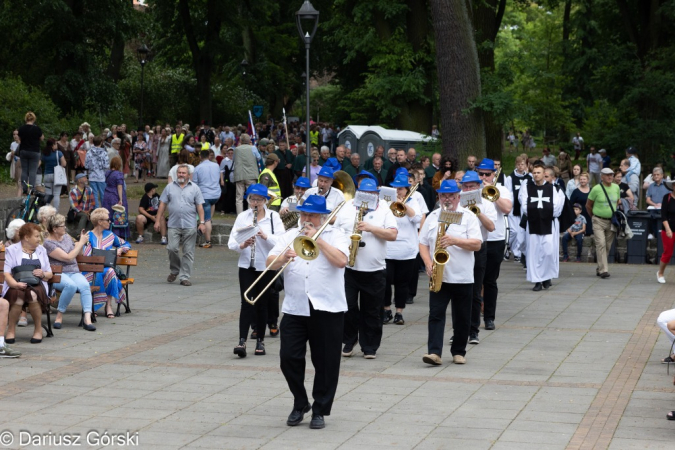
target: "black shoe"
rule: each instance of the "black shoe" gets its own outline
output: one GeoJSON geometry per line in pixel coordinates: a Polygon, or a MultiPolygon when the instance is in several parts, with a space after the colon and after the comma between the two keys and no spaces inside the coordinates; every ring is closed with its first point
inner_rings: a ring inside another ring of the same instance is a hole
{"type": "Polygon", "coordinates": [[[62,323],[56,322],[54,322],[53,325],[52,325],[54,329],[61,329],[62,327],[62,323]]]}
{"type": "Polygon", "coordinates": [[[269,327],[270,335],[271,337],[275,337],[278,336],[279,332],[279,328],[278,328],[277,324],[270,324],[269,327]]]}
{"type": "Polygon", "coordinates": [[[495,325],[493,320],[485,320],[485,329],[488,330],[495,330],[495,325]]]}
{"type": "Polygon", "coordinates": [[[83,329],[87,331],[96,331],[96,327],[94,325],[90,324],[83,324],[83,329]]]}
{"type": "Polygon", "coordinates": [[[299,410],[293,410],[288,417],[287,422],[287,426],[296,426],[302,422],[305,413],[309,412],[311,408],[309,404],[303,408],[299,410]]]}
{"type": "Polygon", "coordinates": [[[396,313],[394,319],[393,323],[397,325],[404,325],[404,320],[401,313],[396,313]]]}
{"type": "Polygon", "coordinates": [[[15,342],[15,338],[8,338],[10,339],[5,339],[5,343],[10,344],[14,344],[15,342]]]}
{"type": "Polygon", "coordinates": [[[533,288],[532,290],[535,291],[541,291],[542,289],[542,283],[538,282],[537,282],[533,288]]]}
{"type": "Polygon", "coordinates": [[[521,262],[521,257],[514,257],[514,262],[521,262]]]}
{"type": "Polygon", "coordinates": [[[240,338],[239,343],[234,349],[234,354],[240,356],[238,357],[242,358],[246,357],[246,339],[244,338],[240,338]]]}
{"type": "Polygon", "coordinates": [[[256,339],[257,339],[257,332],[258,331],[254,330],[251,332],[250,339],[253,339],[251,340],[256,339]]]}
{"type": "Polygon", "coordinates": [[[406,304],[413,304],[414,302],[414,298],[413,296],[409,296],[406,300],[406,304]]]}
{"type": "Polygon", "coordinates": [[[42,342],[42,339],[31,338],[30,341],[31,344],[38,344],[42,342]]]}
{"type": "Polygon", "coordinates": [[[470,336],[468,343],[471,344],[476,345],[480,343],[479,339],[477,334],[473,333],[470,336]]]}
{"type": "Polygon", "coordinates": [[[387,324],[388,323],[393,319],[393,315],[391,310],[384,310],[384,315],[383,324],[387,324]]]}
{"type": "Polygon", "coordinates": [[[258,339],[256,345],[256,347],[254,353],[257,356],[266,354],[265,350],[264,343],[262,340],[258,339]]]}
{"type": "Polygon", "coordinates": [[[611,275],[607,272],[605,272],[598,275],[603,279],[611,277],[609,276],[611,275]]]}
{"type": "Polygon", "coordinates": [[[323,415],[316,414],[312,414],[312,418],[310,424],[310,428],[313,429],[321,429],[325,428],[325,423],[323,415]]]}
{"type": "Polygon", "coordinates": [[[345,344],[342,351],[342,356],[345,357],[351,357],[354,353],[354,344],[352,343],[348,344],[345,344]]]}
{"type": "Polygon", "coordinates": [[[550,288],[552,284],[551,285],[551,280],[546,280],[542,283],[542,287],[545,289],[546,289],[550,288]]]}

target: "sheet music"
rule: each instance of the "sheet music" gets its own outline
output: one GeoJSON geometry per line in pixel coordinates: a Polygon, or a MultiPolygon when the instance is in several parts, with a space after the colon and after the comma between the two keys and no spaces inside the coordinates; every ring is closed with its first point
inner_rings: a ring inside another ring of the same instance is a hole
{"type": "Polygon", "coordinates": [[[387,202],[392,203],[390,202],[395,202],[397,198],[397,192],[396,188],[383,186],[380,189],[379,198],[387,202]]]}
{"type": "Polygon", "coordinates": [[[460,192],[460,202],[461,206],[466,207],[473,205],[478,205],[482,204],[481,190],[478,189],[473,191],[465,192],[464,191],[460,192]]]}
{"type": "Polygon", "coordinates": [[[236,230],[237,234],[236,239],[237,243],[241,244],[257,234],[259,230],[259,226],[248,225],[250,226],[240,228],[236,230]]]}

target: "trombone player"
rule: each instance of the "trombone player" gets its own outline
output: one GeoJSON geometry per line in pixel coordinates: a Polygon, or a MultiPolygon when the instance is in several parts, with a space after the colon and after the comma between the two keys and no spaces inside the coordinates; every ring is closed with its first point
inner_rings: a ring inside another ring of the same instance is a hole
{"type": "Polygon", "coordinates": [[[385,259],[388,241],[395,241],[398,233],[396,220],[386,202],[379,202],[377,183],[369,177],[361,179],[355,199],[348,200],[338,214],[334,226],[341,229],[346,235],[351,237],[349,264],[345,271],[344,281],[348,310],[346,314],[342,341],[344,345],[341,356],[348,357],[354,355],[354,346],[359,343],[365,359],[374,359],[381,342],[382,328],[381,314],[387,277],[385,259]],[[366,206],[359,195],[359,191],[368,194],[362,197],[371,200],[366,206]]]}
{"type": "Polygon", "coordinates": [[[476,215],[459,205],[460,199],[459,188],[454,180],[444,180],[437,192],[441,207],[430,213],[420,232],[419,250],[428,275],[432,280],[434,265],[431,253],[443,249],[448,252],[449,258],[443,269],[440,288],[438,292],[431,291],[429,299],[428,344],[428,353],[422,358],[425,363],[433,365],[441,365],[443,338],[448,304],[450,302],[453,320],[454,338],[450,348],[454,364],[464,364],[471,321],[471,307],[474,277],[474,252],[479,251],[482,243],[482,237],[479,222],[476,215]],[[447,231],[438,239],[439,218],[448,213],[461,213],[453,215],[452,221],[448,222],[447,231]]]}
{"type": "Polygon", "coordinates": [[[349,239],[342,231],[327,224],[326,228],[320,235],[316,235],[317,231],[326,221],[331,210],[327,209],[326,200],[323,196],[310,195],[299,208],[302,229],[291,229],[277,239],[277,243],[268,255],[267,264],[271,270],[278,270],[288,262],[288,269],[285,274],[284,284],[286,293],[282,307],[283,316],[281,324],[280,367],[294,397],[293,409],[287,420],[287,426],[296,426],[303,420],[304,414],[312,410],[311,428],[317,429],[325,427],[324,416],[330,414],[338,383],[341,354],[341,345],[344,322],[344,314],[347,308],[344,285],[344,269],[348,261],[349,239]],[[301,259],[292,248],[285,249],[300,233],[313,238],[319,251],[318,257],[310,260],[301,259]],[[306,346],[309,341],[315,374],[312,394],[314,401],[310,406],[304,384],[306,346]]]}
{"type": "MultiPolygon", "coordinates": [[[[265,355],[264,337],[268,319],[268,302],[278,300],[278,293],[275,298],[269,289],[254,306],[245,301],[244,293],[262,273],[266,266],[266,259],[269,252],[274,246],[279,235],[284,234],[284,228],[279,215],[265,206],[270,197],[266,186],[259,184],[253,184],[248,187],[246,193],[246,199],[250,207],[237,216],[228,241],[228,248],[239,253],[238,268],[241,297],[241,308],[239,320],[240,337],[239,343],[234,349],[234,353],[241,358],[246,357],[246,341],[248,329],[251,324],[256,323],[257,340],[255,350],[255,355],[265,355]],[[259,230],[255,236],[242,241],[241,237],[247,228],[253,225],[258,226],[259,230]]],[[[269,281],[274,274],[270,272],[262,279],[269,281]]],[[[253,295],[258,295],[257,288],[253,295]]]]}

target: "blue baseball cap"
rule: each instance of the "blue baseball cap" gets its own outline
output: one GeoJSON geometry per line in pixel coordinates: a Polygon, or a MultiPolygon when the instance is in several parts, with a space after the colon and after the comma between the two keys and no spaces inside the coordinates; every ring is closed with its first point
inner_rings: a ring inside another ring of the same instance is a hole
{"type": "Polygon", "coordinates": [[[390,184],[391,187],[396,187],[394,188],[403,187],[410,187],[410,185],[407,174],[406,174],[400,173],[402,174],[397,174],[394,179],[390,184]]]}
{"type": "Polygon", "coordinates": [[[268,199],[270,198],[267,187],[261,184],[256,183],[251,185],[247,188],[246,193],[245,193],[247,198],[251,195],[258,195],[268,199]]]}
{"type": "Polygon", "coordinates": [[[372,179],[373,181],[377,181],[373,174],[365,170],[362,170],[361,172],[355,175],[354,180],[356,183],[356,179],[359,177],[366,177],[372,179]]]}
{"type": "Polygon", "coordinates": [[[298,211],[309,213],[324,214],[328,214],[332,211],[326,209],[326,202],[325,197],[317,195],[309,195],[302,205],[296,207],[298,211]]]}
{"type": "Polygon", "coordinates": [[[318,174],[318,176],[334,179],[334,170],[329,167],[325,164],[320,170],[318,174]]]}
{"type": "Polygon", "coordinates": [[[306,177],[299,177],[296,181],[295,186],[302,188],[311,188],[311,185],[309,179],[306,177]]]}
{"type": "Polygon", "coordinates": [[[396,170],[395,175],[396,176],[398,176],[402,174],[407,177],[409,177],[410,176],[408,170],[404,167],[400,167],[396,170]]]}
{"type": "Polygon", "coordinates": [[[342,168],[342,166],[335,157],[330,157],[332,158],[328,158],[322,167],[327,167],[333,170],[334,171],[343,169],[342,168]]]}
{"type": "Polygon", "coordinates": [[[358,187],[358,190],[366,192],[379,192],[379,189],[377,187],[377,182],[369,178],[364,178],[358,187]]]}
{"type": "Polygon", "coordinates": [[[495,171],[494,161],[492,159],[484,158],[477,167],[477,169],[484,170],[495,171]]]}
{"type": "Polygon", "coordinates": [[[441,183],[441,184],[440,188],[435,191],[438,193],[442,193],[440,194],[446,193],[451,194],[460,192],[460,189],[457,184],[455,180],[446,180],[441,183]]]}
{"type": "Polygon", "coordinates": [[[477,172],[476,172],[472,170],[466,172],[464,176],[462,178],[462,183],[472,182],[476,182],[480,184],[481,182],[480,178],[477,172]]]}

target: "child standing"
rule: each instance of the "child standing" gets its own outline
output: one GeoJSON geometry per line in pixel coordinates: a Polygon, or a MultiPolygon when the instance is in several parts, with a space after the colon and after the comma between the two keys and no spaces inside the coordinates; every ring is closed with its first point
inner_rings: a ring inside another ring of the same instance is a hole
{"type": "Polygon", "coordinates": [[[573,237],[576,241],[577,247],[577,253],[576,262],[581,262],[581,257],[583,242],[583,238],[586,228],[587,221],[582,214],[582,207],[579,203],[575,203],[573,207],[576,217],[575,222],[566,231],[562,237],[563,253],[563,262],[569,262],[568,247],[568,243],[573,237]]]}

